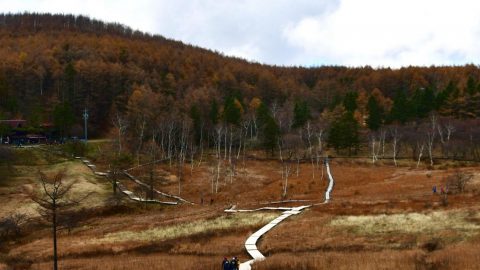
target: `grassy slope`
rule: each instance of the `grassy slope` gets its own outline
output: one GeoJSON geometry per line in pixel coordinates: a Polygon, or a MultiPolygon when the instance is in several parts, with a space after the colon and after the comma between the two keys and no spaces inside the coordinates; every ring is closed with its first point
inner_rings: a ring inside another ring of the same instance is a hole
{"type": "MultiPolygon", "coordinates": [[[[377,167],[357,162],[340,164],[333,161],[332,170],[336,182],[332,204],[317,206],[289,220],[267,234],[260,243],[260,250],[269,256],[269,260],[255,265],[255,269],[321,269],[327,266],[334,266],[343,269],[376,269],[381,267],[388,269],[410,269],[431,266],[453,269],[458,266],[464,266],[478,257],[470,248],[478,248],[479,218],[475,214],[480,186],[480,178],[477,174],[465,194],[450,196],[448,208],[441,206],[439,197],[430,194],[431,186],[442,184],[443,178],[454,170],[438,170],[430,171],[384,166],[377,167]],[[458,259],[461,251],[465,254],[465,260],[458,259]]],[[[245,172],[239,168],[237,177],[232,182],[221,180],[219,195],[210,196],[210,168],[204,164],[190,174],[189,167],[184,169],[186,177],[182,185],[182,196],[197,202],[204,197],[205,205],[172,207],[150,206],[146,209],[140,205],[113,213],[95,215],[70,234],[62,231],[59,242],[63,268],[94,269],[101,263],[104,269],[121,269],[129,265],[139,269],[188,269],[200,265],[202,269],[217,269],[221,257],[237,255],[242,260],[249,259],[243,247],[244,239],[274,216],[266,214],[254,217],[253,221],[245,222],[244,216],[228,216],[221,210],[234,202],[240,208],[257,207],[262,202],[279,200],[282,188],[279,164],[271,161],[261,162],[248,161],[245,172]],[[213,205],[209,204],[211,198],[215,199],[213,205]]],[[[20,256],[32,262],[39,262],[31,269],[49,269],[50,239],[48,230],[40,229],[33,235],[29,235],[15,243],[9,252],[10,258],[20,256]]],[[[315,172],[316,178],[312,180],[312,169],[309,164],[301,164],[298,177],[294,172],[289,181],[289,198],[322,201],[326,180],[321,178],[321,169],[315,172]]],[[[70,167],[75,169],[73,176],[83,179],[84,189],[99,188],[99,203],[108,197],[109,186],[92,176],[87,169],[77,162],[61,162],[50,168],[70,167]]],[[[157,188],[173,193],[177,192],[177,183],[174,177],[163,183],[157,183],[157,188]]],[[[167,164],[157,166],[158,172],[172,174],[176,171],[167,164]]],[[[147,173],[136,169],[135,175],[141,177],[147,173]]],[[[475,172],[476,168],[462,169],[475,172]]]]}
{"type": "Polygon", "coordinates": [[[14,150],[16,155],[16,160],[14,166],[15,175],[0,187],[0,194],[5,199],[4,203],[0,209],[0,218],[15,213],[23,213],[35,216],[36,214],[34,203],[28,198],[28,193],[39,189],[38,176],[39,171],[46,173],[48,175],[64,170],[66,173],[65,181],[77,181],[72,191],[72,195],[81,197],[89,193],[93,194],[86,199],[85,203],[91,206],[95,206],[102,205],[108,195],[108,189],[109,187],[103,179],[95,177],[89,169],[78,161],[70,160],[51,152],[45,151],[38,148],[19,148],[14,150]]]}

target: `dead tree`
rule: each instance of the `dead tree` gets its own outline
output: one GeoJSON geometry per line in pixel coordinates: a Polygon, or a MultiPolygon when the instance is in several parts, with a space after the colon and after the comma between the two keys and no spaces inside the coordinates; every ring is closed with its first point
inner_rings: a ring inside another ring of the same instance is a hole
{"type": "Polygon", "coordinates": [[[218,191],[219,182],[221,166],[221,153],[222,133],[222,128],[221,126],[217,126],[215,130],[215,136],[214,140],[215,148],[215,152],[216,164],[215,175],[214,179],[215,185],[215,193],[219,192],[218,191]]]}
{"type": "Polygon", "coordinates": [[[144,115],[142,114],[140,122],[137,127],[138,131],[138,140],[136,150],[136,156],[137,166],[141,165],[140,164],[140,153],[142,149],[143,145],[144,136],[146,125],[146,120],[144,115]]]}
{"type": "Polygon", "coordinates": [[[324,131],[325,130],[321,129],[316,132],[317,144],[315,148],[316,156],[316,163],[318,169],[320,166],[320,161],[323,150],[323,143],[324,131]]]}
{"type": "Polygon", "coordinates": [[[198,165],[196,166],[200,167],[202,163],[204,154],[204,144],[203,140],[204,132],[203,133],[204,126],[204,122],[202,121],[200,129],[199,148],[200,146],[200,156],[198,161],[198,165]]]}
{"type": "Polygon", "coordinates": [[[416,167],[417,168],[419,167],[421,159],[422,158],[425,145],[425,144],[423,140],[419,140],[417,141],[418,157],[416,167]]]}
{"type": "Polygon", "coordinates": [[[398,128],[396,125],[389,128],[391,138],[392,148],[392,156],[395,166],[397,166],[397,162],[396,158],[399,150],[399,142],[401,138],[401,135],[399,131],[398,132],[398,128]]]}
{"type": "Polygon", "coordinates": [[[451,120],[449,118],[448,120],[440,121],[440,122],[437,126],[440,142],[441,143],[444,156],[447,158],[449,157],[449,153],[450,145],[451,138],[456,129],[451,120]]]}
{"type": "Polygon", "coordinates": [[[372,132],[369,137],[369,143],[371,151],[372,157],[372,163],[375,164],[375,163],[378,159],[378,155],[380,150],[381,142],[379,140],[377,144],[377,137],[375,133],[373,132],[372,132]]]}
{"type": "Polygon", "coordinates": [[[426,141],[430,162],[430,166],[433,166],[434,162],[433,161],[433,154],[434,144],[437,132],[437,118],[436,114],[432,113],[430,116],[429,121],[430,119],[429,125],[426,129],[426,141]]]}
{"type": "Polygon", "coordinates": [[[291,164],[290,159],[288,159],[283,162],[283,172],[282,174],[284,179],[283,186],[283,190],[282,197],[284,200],[287,196],[288,188],[288,181],[291,171],[291,164]]]}
{"type": "Polygon", "coordinates": [[[316,156],[316,163],[317,169],[321,168],[321,176],[320,181],[322,181],[324,176],[324,166],[320,166],[320,161],[323,151],[323,150],[324,130],[322,126],[319,126],[316,132],[317,144],[315,148],[316,156]]]}
{"type": "Polygon", "coordinates": [[[385,155],[385,149],[387,130],[383,129],[385,128],[380,128],[379,133],[379,137],[380,145],[382,152],[381,157],[383,158],[385,155]]]}
{"type": "Polygon", "coordinates": [[[297,135],[286,135],[279,139],[278,144],[279,151],[281,154],[279,156],[282,168],[281,174],[282,178],[282,198],[285,199],[288,194],[288,181],[291,174],[292,164],[292,158],[296,151],[298,143],[300,139],[297,135]]]}
{"type": "Polygon", "coordinates": [[[214,163],[208,162],[209,166],[209,170],[211,178],[211,194],[216,193],[215,187],[216,175],[216,163],[214,163]]]}
{"type": "Polygon", "coordinates": [[[313,131],[312,130],[311,126],[310,121],[307,121],[307,128],[306,126],[307,134],[307,138],[309,153],[312,169],[312,180],[316,179],[315,178],[315,165],[314,161],[313,148],[311,139],[313,131]]]}
{"type": "Polygon", "coordinates": [[[416,124],[412,124],[403,128],[403,132],[405,136],[405,140],[406,142],[410,147],[412,151],[412,160],[416,161],[416,167],[418,168],[422,159],[425,146],[426,142],[425,134],[425,130],[420,127],[416,124]]]}
{"type": "Polygon", "coordinates": [[[127,127],[127,122],[123,116],[121,116],[119,112],[116,112],[114,117],[112,121],[114,126],[116,130],[116,136],[117,152],[119,156],[122,151],[122,145],[123,135],[125,134],[127,127]]]}
{"type": "Polygon", "coordinates": [[[149,154],[150,154],[149,178],[148,183],[149,188],[148,193],[148,198],[153,201],[155,192],[154,191],[154,185],[156,181],[155,172],[156,165],[157,151],[156,134],[157,133],[153,132],[151,141],[149,154]]]}
{"type": "Polygon", "coordinates": [[[175,125],[174,121],[171,121],[168,127],[168,140],[167,153],[167,157],[169,160],[169,165],[171,168],[172,164],[172,160],[174,148],[173,146],[174,144],[173,140],[174,134],[175,125]]]}
{"type": "Polygon", "coordinates": [[[115,153],[110,153],[112,154],[108,157],[109,171],[107,177],[112,186],[113,195],[116,196],[118,183],[120,177],[123,173],[125,169],[129,167],[132,162],[131,156],[125,153],[121,153],[119,154],[115,153]]]}
{"type": "Polygon", "coordinates": [[[53,258],[54,270],[58,270],[57,240],[57,234],[59,218],[61,214],[74,206],[78,205],[81,200],[76,200],[72,199],[68,196],[75,182],[75,181],[67,183],[64,180],[66,172],[62,171],[56,174],[51,178],[47,177],[44,173],[39,172],[39,179],[42,189],[41,193],[32,193],[31,196],[32,200],[40,207],[39,211],[42,217],[51,225],[53,240],[53,258]]]}
{"type": "Polygon", "coordinates": [[[186,120],[182,120],[182,126],[180,132],[179,145],[179,149],[175,152],[177,152],[176,156],[177,166],[178,189],[178,195],[182,194],[181,193],[183,176],[184,176],[184,166],[187,153],[188,149],[188,142],[189,134],[190,128],[189,130],[189,125],[186,120]]]}
{"type": "Polygon", "coordinates": [[[197,154],[198,149],[196,145],[195,144],[194,136],[193,135],[189,141],[189,149],[190,167],[190,174],[192,177],[195,166],[195,157],[197,154]]]}

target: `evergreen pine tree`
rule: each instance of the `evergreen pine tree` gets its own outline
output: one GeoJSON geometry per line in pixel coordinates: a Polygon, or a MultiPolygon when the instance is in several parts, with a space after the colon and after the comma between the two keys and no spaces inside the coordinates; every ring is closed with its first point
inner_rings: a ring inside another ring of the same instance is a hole
{"type": "Polygon", "coordinates": [[[234,125],[238,125],[240,124],[241,116],[241,110],[240,106],[241,106],[237,99],[233,98],[234,97],[230,97],[226,99],[226,101],[224,107],[223,117],[226,123],[229,124],[234,125]]]}
{"type": "Polygon", "coordinates": [[[273,156],[273,154],[276,147],[277,147],[278,141],[280,134],[280,130],[278,125],[274,119],[273,117],[269,117],[265,123],[262,128],[263,140],[263,145],[266,151],[270,151],[273,156]]]}
{"type": "Polygon", "coordinates": [[[330,128],[328,138],[328,145],[335,148],[336,151],[340,150],[347,149],[350,156],[352,148],[357,149],[359,145],[359,136],[358,132],[359,128],[359,124],[358,123],[351,112],[346,112],[341,118],[333,122],[330,128]]]}
{"type": "Polygon", "coordinates": [[[409,111],[408,112],[409,117],[414,118],[424,118],[423,112],[426,111],[422,108],[423,104],[423,90],[419,89],[417,89],[408,101],[408,107],[409,111]]]}
{"type": "Polygon", "coordinates": [[[422,107],[423,111],[421,112],[423,117],[429,116],[428,115],[429,113],[435,109],[435,104],[434,102],[436,98],[434,91],[434,89],[430,87],[427,87],[423,93],[421,104],[422,103],[421,109],[422,107]]]}
{"type": "Polygon", "coordinates": [[[278,125],[268,109],[262,102],[257,110],[257,116],[259,128],[263,146],[266,151],[270,151],[272,155],[278,143],[278,139],[280,135],[280,130],[278,125]]]}
{"type": "Polygon", "coordinates": [[[357,103],[358,93],[354,91],[350,91],[352,92],[347,92],[344,99],[343,104],[346,110],[353,113],[357,108],[357,103]]]}
{"type": "Polygon", "coordinates": [[[214,125],[218,124],[219,116],[219,111],[217,102],[214,100],[211,102],[209,114],[209,118],[212,124],[214,125]]]}
{"type": "Polygon", "coordinates": [[[405,94],[404,91],[400,90],[397,94],[393,101],[393,105],[388,118],[388,122],[392,123],[393,122],[398,122],[402,124],[406,123],[409,117],[408,112],[407,103],[407,99],[405,94]]]}
{"type": "Polygon", "coordinates": [[[193,105],[190,110],[190,113],[189,113],[191,120],[192,118],[194,132],[195,140],[195,142],[199,142],[200,141],[202,125],[201,127],[201,115],[199,110],[197,106],[195,105],[193,105]]]}
{"type": "Polygon", "coordinates": [[[310,110],[307,103],[303,101],[299,102],[296,102],[294,108],[294,118],[293,122],[292,127],[295,128],[303,127],[306,123],[311,117],[310,112],[310,110]]]}
{"type": "Polygon", "coordinates": [[[475,95],[475,94],[477,90],[477,84],[475,80],[472,76],[469,76],[468,81],[467,79],[466,92],[467,93],[471,96],[475,95]]]}
{"type": "Polygon", "coordinates": [[[64,80],[66,91],[65,101],[71,103],[69,104],[73,104],[75,101],[75,87],[74,83],[75,79],[76,71],[72,62],[68,62],[68,63],[65,68],[64,73],[64,80]]]}
{"type": "Polygon", "coordinates": [[[73,111],[69,103],[59,103],[54,109],[53,114],[54,120],[54,124],[57,130],[61,136],[63,138],[67,136],[73,124],[74,124],[75,118],[73,111]]]}
{"type": "Polygon", "coordinates": [[[382,110],[374,96],[370,96],[370,97],[367,104],[368,118],[366,119],[366,123],[369,129],[372,130],[378,130],[382,124],[383,120],[383,110],[382,110]]]}

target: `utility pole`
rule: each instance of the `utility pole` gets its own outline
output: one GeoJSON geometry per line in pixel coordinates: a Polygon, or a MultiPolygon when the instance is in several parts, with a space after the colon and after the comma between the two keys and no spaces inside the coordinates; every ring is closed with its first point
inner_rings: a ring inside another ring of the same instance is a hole
{"type": "Polygon", "coordinates": [[[84,133],[85,131],[84,139],[86,143],[88,139],[87,125],[87,121],[89,117],[88,111],[85,107],[83,114],[84,124],[84,133]]]}

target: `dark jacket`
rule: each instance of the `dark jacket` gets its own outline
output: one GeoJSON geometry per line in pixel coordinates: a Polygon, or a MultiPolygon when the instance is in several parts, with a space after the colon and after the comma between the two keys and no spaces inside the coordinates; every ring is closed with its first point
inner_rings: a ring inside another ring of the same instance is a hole
{"type": "Polygon", "coordinates": [[[222,263],[222,270],[230,270],[231,268],[230,269],[230,264],[228,260],[226,259],[224,259],[222,263]]]}

